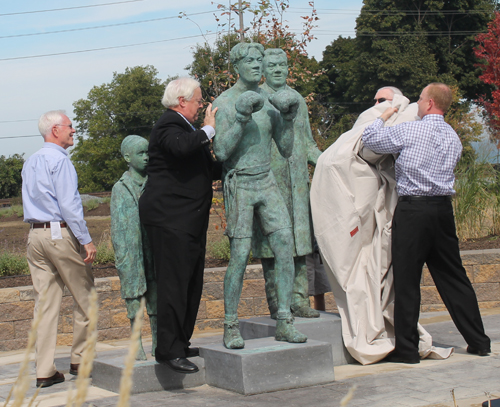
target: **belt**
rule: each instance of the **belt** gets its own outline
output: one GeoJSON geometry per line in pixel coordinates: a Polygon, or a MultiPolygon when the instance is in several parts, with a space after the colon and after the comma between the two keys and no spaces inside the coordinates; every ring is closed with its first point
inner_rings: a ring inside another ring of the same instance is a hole
{"type": "Polygon", "coordinates": [[[417,196],[402,196],[398,198],[398,202],[406,201],[410,202],[413,201],[417,201],[438,202],[449,202],[453,199],[450,195],[444,196],[421,196],[415,195],[417,196]]]}
{"type": "MultiPolygon", "coordinates": [[[[44,223],[31,223],[31,228],[50,228],[50,222],[46,222],[44,223]]],[[[66,222],[60,222],[60,227],[64,228],[68,226],[67,225],[66,222]]]]}

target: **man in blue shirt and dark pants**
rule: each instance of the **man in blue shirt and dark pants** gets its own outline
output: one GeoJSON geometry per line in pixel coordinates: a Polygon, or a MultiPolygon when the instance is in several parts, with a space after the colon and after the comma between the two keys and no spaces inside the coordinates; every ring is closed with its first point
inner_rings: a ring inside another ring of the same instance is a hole
{"type": "Polygon", "coordinates": [[[390,107],[371,125],[366,128],[362,137],[365,146],[377,153],[399,155],[395,163],[397,190],[399,197],[392,224],[392,259],[395,294],[395,350],[385,359],[392,362],[419,363],[418,343],[419,339],[417,328],[420,305],[420,285],[422,266],[426,263],[440,295],[458,329],[468,344],[467,352],[484,356],[490,354],[490,339],[485,334],[476,296],[461,261],[455,226],[451,197],[454,193],[454,170],[463,149],[458,135],[444,120],[444,115],[451,103],[452,95],[449,87],[441,83],[432,83],[422,90],[418,103],[418,114],[420,121],[407,122],[391,127],[384,127],[384,122],[396,112],[397,108],[390,107]]]}
{"type": "Polygon", "coordinates": [[[73,326],[73,341],[71,354],[70,373],[76,375],[85,343],[89,321],[88,315],[90,290],[94,285],[90,264],[95,260],[96,251],[83,217],[83,209],[80,196],[77,189],[78,183],[76,171],[68,156],[66,149],[73,145],[73,136],[75,131],[69,118],[61,111],[50,111],[41,116],[38,126],[45,142],[42,149],[34,154],[25,162],[22,172],[23,183],[22,190],[24,221],[30,223],[30,231],[28,240],[27,257],[32,278],[35,300],[35,316],[39,307],[44,307],[41,311],[42,319],[38,327],[35,358],[36,362],[37,386],[46,387],[65,381],[64,375],[56,370],[54,359],[56,346],[58,321],[64,287],[67,286],[74,299],[73,326]],[[40,303],[40,296],[45,291],[45,301],[40,303]]]}

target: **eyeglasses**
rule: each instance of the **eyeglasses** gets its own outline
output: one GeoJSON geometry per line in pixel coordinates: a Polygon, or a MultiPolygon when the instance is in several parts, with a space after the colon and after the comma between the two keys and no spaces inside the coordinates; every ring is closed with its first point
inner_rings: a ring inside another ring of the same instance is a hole
{"type": "Polygon", "coordinates": [[[56,124],[53,126],[62,126],[66,127],[73,128],[72,124],[68,125],[62,124],[56,124]]]}
{"type": "Polygon", "coordinates": [[[375,103],[382,103],[386,101],[388,99],[384,98],[377,98],[379,99],[374,99],[375,103]]]}

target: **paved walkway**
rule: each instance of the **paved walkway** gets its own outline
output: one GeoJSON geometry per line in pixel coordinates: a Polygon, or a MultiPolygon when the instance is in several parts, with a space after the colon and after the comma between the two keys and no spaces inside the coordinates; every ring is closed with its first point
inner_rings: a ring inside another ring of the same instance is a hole
{"type": "MultiPolygon", "coordinates": [[[[487,399],[486,392],[490,393],[492,399],[500,398],[500,308],[482,311],[487,334],[492,338],[492,354],[488,357],[479,357],[465,353],[465,343],[446,313],[422,313],[421,322],[432,335],[435,345],[455,347],[455,353],[447,360],[425,360],[417,365],[382,363],[369,366],[348,365],[335,368],[336,381],[330,384],[250,396],[245,396],[205,385],[191,389],[140,394],[131,396],[130,406],[173,406],[240,407],[244,406],[269,407],[279,405],[288,407],[311,406],[338,406],[351,387],[357,386],[349,407],[406,406],[432,406],[437,407],[454,406],[451,391],[453,389],[459,407],[478,406],[487,399]]],[[[5,399],[18,373],[22,352],[0,352],[0,405],[4,404],[5,399]]],[[[66,405],[68,382],[74,384],[75,378],[66,373],[66,382],[42,390],[37,399],[40,407],[66,405]]],[[[117,394],[95,387],[90,387],[87,402],[97,407],[116,406],[118,398],[117,394]]],[[[68,373],[69,363],[69,347],[57,347],[57,365],[61,372],[68,373]]],[[[127,341],[98,343],[98,352],[127,348],[127,341]]],[[[31,386],[27,395],[32,396],[35,390],[34,366],[31,361],[31,386]]],[[[199,335],[193,342],[207,342],[207,335],[199,335]]]]}

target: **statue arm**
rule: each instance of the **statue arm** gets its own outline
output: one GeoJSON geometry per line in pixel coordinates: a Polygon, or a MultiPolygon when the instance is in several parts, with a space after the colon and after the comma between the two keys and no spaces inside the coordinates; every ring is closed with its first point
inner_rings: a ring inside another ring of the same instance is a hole
{"type": "Polygon", "coordinates": [[[274,139],[279,152],[285,158],[289,158],[292,154],[293,150],[294,134],[294,127],[293,120],[287,120],[282,117],[278,117],[278,124],[275,128],[273,136],[274,139]]]}
{"type": "Polygon", "coordinates": [[[303,99],[303,106],[301,103],[301,111],[305,112],[296,120],[300,119],[304,120],[305,135],[304,136],[304,144],[306,149],[307,155],[307,160],[310,165],[316,166],[317,161],[322,152],[319,149],[313,137],[310,125],[308,110],[306,103],[303,99]]]}
{"type": "Polygon", "coordinates": [[[217,133],[214,138],[213,147],[214,153],[218,161],[226,161],[234,152],[241,140],[244,130],[246,126],[246,122],[237,120],[234,115],[219,107],[219,110],[216,115],[216,125],[217,133]]]}
{"type": "Polygon", "coordinates": [[[279,114],[278,126],[275,127],[273,137],[280,153],[284,158],[288,158],[292,155],[294,138],[294,121],[298,112],[300,104],[300,97],[292,91],[288,90],[281,90],[269,97],[269,102],[275,107],[279,114]]]}
{"type": "Polygon", "coordinates": [[[113,187],[110,205],[111,219],[111,234],[112,242],[115,253],[116,264],[117,268],[127,271],[129,268],[134,266],[133,256],[138,256],[143,251],[140,242],[140,236],[136,237],[138,228],[140,228],[137,203],[134,200],[130,192],[125,186],[119,182],[113,187]]]}
{"type": "Polygon", "coordinates": [[[252,114],[261,110],[264,105],[264,99],[259,93],[252,91],[246,91],[238,95],[234,104],[234,111],[227,106],[232,106],[234,98],[221,96],[214,102],[214,106],[219,108],[216,117],[216,126],[218,135],[214,138],[214,153],[219,161],[226,161],[233,153],[240,142],[247,124],[252,118],[252,114]]]}

